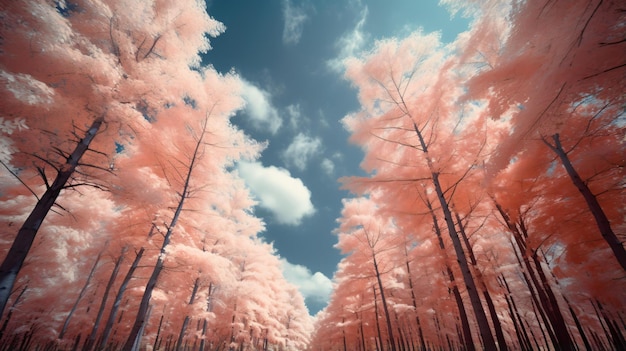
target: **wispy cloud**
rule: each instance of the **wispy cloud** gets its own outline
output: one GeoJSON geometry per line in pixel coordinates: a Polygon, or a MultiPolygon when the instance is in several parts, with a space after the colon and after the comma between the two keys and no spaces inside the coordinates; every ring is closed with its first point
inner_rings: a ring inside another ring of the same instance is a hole
{"type": "Polygon", "coordinates": [[[268,131],[274,135],[282,125],[282,120],[277,110],[271,103],[271,95],[266,91],[254,85],[253,83],[243,80],[242,96],[246,102],[246,106],[245,110],[250,118],[250,123],[254,129],[268,131]]]}
{"type": "Polygon", "coordinates": [[[296,168],[301,171],[306,169],[308,161],[313,157],[317,155],[321,152],[322,144],[320,138],[313,138],[302,133],[297,134],[291,143],[283,153],[283,157],[287,165],[296,168]]]}
{"type": "Polygon", "coordinates": [[[292,264],[285,259],[281,259],[283,273],[287,281],[297,286],[302,295],[307,299],[309,299],[319,303],[327,303],[329,299],[332,289],[332,283],[330,279],[323,274],[319,272],[312,273],[310,269],[302,265],[292,264]]]}
{"type": "Polygon", "coordinates": [[[296,6],[289,0],[283,0],[282,5],[284,23],[283,38],[283,44],[296,44],[299,42],[303,32],[304,24],[308,19],[305,6],[296,6]]]}
{"type": "Polygon", "coordinates": [[[363,29],[366,22],[369,10],[367,6],[364,4],[360,11],[358,19],[353,29],[347,32],[338,39],[335,45],[339,50],[338,56],[327,61],[327,65],[334,71],[339,72],[343,72],[344,68],[344,60],[353,56],[364,48],[364,46],[368,38],[368,34],[363,29]]]}
{"type": "Polygon", "coordinates": [[[334,172],[335,166],[334,162],[331,160],[327,158],[324,158],[321,162],[321,164],[320,165],[322,169],[328,176],[332,176],[334,172]]]}
{"type": "Polygon", "coordinates": [[[239,173],[259,202],[260,206],[270,211],[278,223],[290,225],[299,225],[304,217],[310,216],[315,213],[315,209],[311,201],[311,192],[304,184],[301,179],[292,177],[288,170],[272,166],[265,167],[259,162],[240,162],[237,167],[239,173]]]}

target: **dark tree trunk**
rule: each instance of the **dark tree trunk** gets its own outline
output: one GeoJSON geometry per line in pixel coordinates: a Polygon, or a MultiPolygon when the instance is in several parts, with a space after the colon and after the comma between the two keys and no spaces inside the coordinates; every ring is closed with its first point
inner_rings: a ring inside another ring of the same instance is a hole
{"type": "Polygon", "coordinates": [[[180,198],[173,216],[167,228],[156,264],[148,281],[140,303],[138,312],[128,338],[123,348],[123,351],[132,351],[135,343],[140,331],[146,322],[146,318],[152,293],[158,281],[160,274],[164,267],[164,263],[166,254],[166,249],[170,243],[173,232],[177,224],[185,202],[189,195],[191,183],[191,179],[195,164],[200,156],[200,149],[203,145],[203,138],[206,132],[206,120],[203,128],[197,141],[188,167],[182,191],[180,193],[180,198]]]}
{"type": "Polygon", "coordinates": [[[491,350],[497,350],[496,343],[494,339],[474,280],[468,265],[467,259],[457,232],[453,220],[449,205],[439,180],[439,173],[432,164],[427,145],[418,127],[414,123],[414,129],[417,135],[432,176],[432,180],[441,208],[443,212],[445,221],[456,255],[457,261],[459,265],[470,300],[482,339],[485,348],[491,350]]]}
{"type": "Polygon", "coordinates": [[[384,350],[383,344],[383,340],[379,322],[379,317],[377,299],[376,288],[374,284],[373,289],[374,298],[375,316],[376,326],[377,330],[378,338],[380,346],[380,350],[384,350]]]}
{"type": "Polygon", "coordinates": [[[0,317],[2,316],[17,277],[32,245],[39,229],[45,218],[78,165],[81,158],[89,148],[91,142],[99,130],[104,120],[104,116],[95,119],[87,131],[83,139],[79,141],[76,147],[67,159],[65,164],[59,168],[58,172],[54,181],[47,189],[23,224],[13,242],[4,260],[0,266],[0,317]]]}
{"type": "Polygon", "coordinates": [[[616,259],[624,271],[626,271],[626,250],[623,245],[613,231],[610,225],[610,222],[595,196],[573,166],[568,155],[563,148],[558,133],[552,136],[554,145],[544,140],[544,143],[559,157],[571,180],[576,187],[583,196],[589,209],[593,216],[599,229],[600,233],[611,249],[616,259]]]}
{"type": "Polygon", "coordinates": [[[471,265],[474,267],[474,271],[477,272],[477,280],[482,289],[482,290],[494,328],[499,349],[503,351],[509,350],[508,349],[504,335],[493,301],[477,265],[477,261],[473,252],[473,248],[465,231],[465,228],[459,214],[455,212],[455,216],[459,227],[459,232],[464,243],[469,256],[471,265]]]}
{"type": "Polygon", "coordinates": [[[125,246],[116,262],[113,270],[105,288],[97,315],[93,325],[92,330],[85,343],[83,347],[83,351],[87,351],[91,350],[95,343],[100,324],[105,311],[106,305],[110,291],[116,279],[122,262],[125,254],[128,248],[125,246]]]}
{"type": "MultiPolygon", "coordinates": [[[[188,314],[185,318],[179,334],[179,339],[178,337],[176,351],[180,351],[182,347],[184,338],[188,324],[189,324],[190,318],[188,314]]],[[[192,292],[188,305],[193,305],[199,286],[200,279],[199,277],[195,280],[192,292]]]]}
{"type": "Polygon", "coordinates": [[[404,250],[405,256],[405,260],[409,285],[410,292],[411,292],[412,303],[415,311],[415,315],[416,325],[418,330],[418,334],[420,345],[420,350],[426,350],[426,347],[423,335],[423,333],[419,317],[416,298],[414,288],[411,271],[409,262],[407,249],[406,244],[404,250]]]}
{"type": "Polygon", "coordinates": [[[104,350],[111,334],[117,313],[121,304],[122,299],[128,285],[141,259],[144,252],[144,248],[141,248],[136,257],[131,265],[120,286],[117,293],[104,329],[98,349],[100,350],[104,350]]]}
{"type": "Polygon", "coordinates": [[[431,215],[433,222],[433,227],[438,240],[439,245],[445,258],[446,270],[448,278],[451,284],[451,288],[459,313],[463,335],[463,341],[468,351],[475,351],[474,343],[466,310],[452,270],[449,265],[446,250],[438,220],[427,194],[425,193],[426,205],[431,215]]]}
{"type": "Polygon", "coordinates": [[[390,315],[387,304],[381,277],[379,270],[378,265],[375,254],[373,252],[372,255],[373,263],[381,297],[381,302],[383,306],[383,310],[385,314],[387,328],[391,351],[396,351],[396,345],[393,332],[390,315]]]}

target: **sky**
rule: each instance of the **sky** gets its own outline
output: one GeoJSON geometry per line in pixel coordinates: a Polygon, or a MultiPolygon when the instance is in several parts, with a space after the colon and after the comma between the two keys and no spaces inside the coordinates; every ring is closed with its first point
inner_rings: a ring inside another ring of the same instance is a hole
{"type": "Polygon", "coordinates": [[[359,109],[357,93],[343,77],[343,59],[369,50],[377,40],[396,37],[402,38],[415,31],[439,32],[444,43],[452,42],[458,34],[468,28],[469,20],[458,15],[453,16],[435,0],[329,0],[307,1],[285,0],[207,0],[208,13],[226,26],[226,32],[211,40],[212,49],[203,56],[203,64],[211,64],[220,72],[236,71],[244,80],[243,95],[247,106],[233,118],[233,122],[256,140],[266,142],[267,146],[258,160],[240,163],[237,169],[258,202],[254,213],[265,221],[266,229],[261,235],[267,242],[272,242],[282,260],[285,277],[298,286],[305,298],[310,313],[315,314],[326,305],[332,289],[332,277],[341,258],[340,252],[334,248],[337,238],[334,233],[342,207],[342,199],[351,195],[342,189],[338,178],[364,174],[359,166],[362,156],[360,149],[348,142],[349,135],[342,125],[341,118],[359,109]]]}

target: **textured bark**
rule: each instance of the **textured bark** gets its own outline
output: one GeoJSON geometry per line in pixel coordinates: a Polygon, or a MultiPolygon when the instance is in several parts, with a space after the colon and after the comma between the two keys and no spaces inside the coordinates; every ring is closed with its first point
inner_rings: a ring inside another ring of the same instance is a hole
{"type": "Polygon", "coordinates": [[[87,131],[83,139],[79,141],[74,150],[67,159],[65,164],[60,167],[55,179],[42,196],[37,202],[34,208],[23,224],[13,242],[4,260],[0,266],[0,317],[2,316],[17,277],[32,245],[37,233],[49,211],[55,203],[61,192],[70,178],[74,173],[82,157],[89,148],[91,142],[99,130],[104,120],[103,116],[95,119],[87,131]]]}
{"type": "Polygon", "coordinates": [[[612,229],[609,220],[595,196],[587,185],[582,179],[572,164],[568,155],[563,148],[558,133],[552,136],[554,145],[544,140],[545,144],[554,152],[556,153],[570,178],[575,186],[583,196],[589,209],[593,216],[599,229],[600,233],[611,249],[616,259],[624,271],[626,271],[626,250],[612,229]]]}

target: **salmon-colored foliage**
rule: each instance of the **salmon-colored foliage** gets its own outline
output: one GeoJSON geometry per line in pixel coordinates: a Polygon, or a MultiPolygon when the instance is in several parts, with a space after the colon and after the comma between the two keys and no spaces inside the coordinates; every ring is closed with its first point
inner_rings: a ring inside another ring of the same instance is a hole
{"type": "Polygon", "coordinates": [[[0,120],[3,170],[0,190],[1,250],[9,248],[21,223],[50,183],[90,124],[100,117],[104,122],[41,227],[16,282],[0,328],[0,342],[11,349],[26,339],[25,348],[53,347],[66,350],[78,342],[87,349],[118,348],[126,342],[150,273],[158,258],[164,258],[164,269],[151,296],[149,311],[142,327],[139,345],[142,349],[193,345],[206,349],[280,347],[288,351],[305,349],[312,324],[300,292],[283,278],[280,262],[272,246],[256,236],[265,226],[252,213],[253,201],[244,183],[232,169],[236,161],[256,159],[262,147],[228,121],[242,105],[240,77],[233,73],[222,75],[210,67],[201,67],[199,54],[211,48],[209,38],[220,34],[225,27],[207,14],[203,1],[20,1],[3,3],[1,11],[0,96],[2,116],[0,120]],[[158,255],[178,202],[184,197],[184,207],[162,256],[158,255]],[[188,189],[183,195],[185,177],[195,156],[188,189]],[[197,155],[193,153],[204,127],[206,131],[197,155]],[[130,267],[138,254],[142,258],[130,267]]]}

